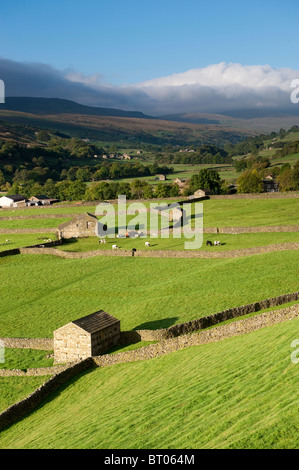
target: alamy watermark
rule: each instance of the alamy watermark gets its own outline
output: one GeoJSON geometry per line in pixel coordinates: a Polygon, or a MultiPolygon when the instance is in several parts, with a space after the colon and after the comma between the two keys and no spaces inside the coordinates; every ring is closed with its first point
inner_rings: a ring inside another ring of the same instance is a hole
{"type": "Polygon", "coordinates": [[[0,342],[0,363],[4,363],[5,361],[5,346],[3,341],[1,339],[0,342]]]}
{"type": "Polygon", "coordinates": [[[299,339],[294,339],[291,344],[291,348],[296,348],[291,354],[291,359],[292,363],[297,364],[299,363],[299,339]]]}
{"type": "Polygon", "coordinates": [[[170,204],[160,203],[150,203],[150,209],[140,202],[135,202],[128,205],[127,207],[125,195],[118,195],[117,211],[114,204],[107,203],[100,203],[96,208],[95,215],[99,218],[96,229],[96,235],[100,238],[140,238],[170,238],[171,235],[174,239],[185,238],[186,240],[184,245],[185,249],[197,249],[201,248],[203,241],[203,203],[185,203],[181,204],[175,203],[170,204]],[[130,221],[126,218],[130,215],[130,221]]]}
{"type": "Polygon", "coordinates": [[[291,83],[291,88],[296,88],[292,91],[291,96],[291,101],[293,104],[297,104],[299,101],[299,79],[293,79],[291,83]]]}
{"type": "Polygon", "coordinates": [[[5,86],[4,81],[0,79],[0,103],[5,103],[5,86]]]}

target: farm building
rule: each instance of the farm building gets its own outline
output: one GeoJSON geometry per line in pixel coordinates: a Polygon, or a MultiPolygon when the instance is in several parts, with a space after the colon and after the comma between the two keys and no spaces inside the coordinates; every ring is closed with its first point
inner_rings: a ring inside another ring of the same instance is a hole
{"type": "Polygon", "coordinates": [[[276,181],[271,178],[273,177],[266,177],[263,181],[263,188],[264,192],[279,192],[279,187],[278,183],[274,182],[276,181]]]}
{"type": "Polygon", "coordinates": [[[50,205],[58,201],[57,199],[49,198],[48,197],[44,195],[39,195],[41,196],[31,196],[27,202],[27,206],[29,206],[36,205],[34,206],[43,205],[50,205]]]}
{"type": "Polygon", "coordinates": [[[198,190],[194,192],[194,196],[197,197],[204,197],[208,195],[211,195],[212,193],[211,191],[206,189],[204,190],[198,189],[198,190]]]}
{"type": "Polygon", "coordinates": [[[165,217],[170,221],[174,222],[178,222],[182,217],[183,213],[181,208],[177,206],[178,207],[169,208],[168,206],[162,207],[157,206],[157,207],[152,208],[151,207],[150,212],[159,214],[161,217],[165,217]]]}
{"type": "Polygon", "coordinates": [[[155,180],[164,181],[166,181],[167,177],[166,179],[166,175],[162,174],[156,174],[155,180]]]}
{"type": "Polygon", "coordinates": [[[66,239],[77,237],[82,237],[95,236],[97,232],[96,232],[98,220],[96,216],[89,213],[84,213],[82,214],[78,214],[75,218],[70,221],[68,221],[59,225],[57,233],[59,239],[65,238],[66,239]]]}
{"type": "Polygon", "coordinates": [[[54,331],[54,363],[59,363],[72,362],[89,357],[103,354],[118,343],[120,336],[120,321],[102,310],[69,323],[54,331]]]}
{"type": "Polygon", "coordinates": [[[4,196],[0,198],[0,207],[4,208],[19,207],[25,207],[26,205],[26,197],[22,195],[16,194],[17,195],[12,195],[4,196]]]}

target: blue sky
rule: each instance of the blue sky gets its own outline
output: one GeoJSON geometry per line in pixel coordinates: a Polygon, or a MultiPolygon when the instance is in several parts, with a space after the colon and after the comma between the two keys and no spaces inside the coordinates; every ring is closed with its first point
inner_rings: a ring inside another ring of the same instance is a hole
{"type": "Polygon", "coordinates": [[[298,32],[299,0],[253,0],[249,1],[223,0],[206,1],[198,0],[51,0],[0,0],[0,79],[5,82],[6,96],[36,96],[65,98],[89,105],[142,111],[153,115],[181,112],[222,112],[227,109],[272,107],[279,109],[294,108],[294,104],[290,104],[291,81],[299,78],[298,53],[298,32]]]}
{"type": "Polygon", "coordinates": [[[150,1],[136,0],[25,0],[1,0],[0,39],[0,55],[5,58],[22,62],[37,62],[49,64],[60,70],[72,69],[85,75],[100,74],[105,82],[113,84],[132,84],[150,79],[222,62],[231,62],[246,65],[268,64],[274,67],[289,67],[298,69],[298,22],[299,0],[255,0],[247,1],[155,0],[150,1]]]}

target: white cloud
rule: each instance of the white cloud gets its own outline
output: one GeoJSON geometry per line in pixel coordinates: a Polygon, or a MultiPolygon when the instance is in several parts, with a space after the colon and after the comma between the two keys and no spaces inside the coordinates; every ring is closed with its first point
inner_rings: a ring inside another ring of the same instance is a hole
{"type": "Polygon", "coordinates": [[[6,88],[6,96],[26,96],[53,97],[69,99],[84,104],[102,107],[108,107],[140,111],[153,115],[172,114],[183,112],[202,113],[216,112],[223,113],[230,110],[243,109],[266,109],[296,110],[290,98],[292,90],[291,84],[294,79],[299,79],[299,71],[288,68],[274,68],[269,65],[243,65],[236,63],[228,63],[223,62],[147,81],[134,85],[115,86],[104,82],[104,77],[101,73],[88,76],[76,71],[59,71],[48,65],[33,63],[22,63],[0,58],[0,79],[4,80],[6,88]]]}
{"type": "Polygon", "coordinates": [[[299,72],[289,68],[274,69],[269,65],[258,65],[250,66],[223,62],[202,68],[189,70],[183,73],[179,73],[164,77],[158,78],[138,84],[137,87],[162,106],[169,112],[174,111],[176,107],[182,110],[185,103],[185,112],[221,112],[227,109],[258,108],[264,107],[277,108],[288,108],[290,104],[291,81],[299,76],[299,72]]]}

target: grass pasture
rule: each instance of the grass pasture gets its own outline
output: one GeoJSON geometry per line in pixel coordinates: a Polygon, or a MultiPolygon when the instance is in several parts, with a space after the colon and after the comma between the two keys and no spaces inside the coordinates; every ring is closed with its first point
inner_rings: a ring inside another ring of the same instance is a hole
{"type": "MultiPolygon", "coordinates": [[[[298,448],[299,423],[297,397],[299,365],[291,362],[291,342],[298,337],[299,318],[244,335],[205,345],[192,347],[154,359],[90,370],[78,376],[55,392],[29,416],[0,433],[0,448],[72,448],[135,449],[260,448],[298,448]]],[[[231,258],[156,258],[100,256],[80,259],[66,259],[51,255],[29,254],[0,258],[1,288],[0,317],[0,337],[52,338],[54,330],[71,321],[102,309],[121,320],[121,330],[165,328],[231,308],[259,301],[298,290],[298,272],[299,250],[289,250],[231,258]]],[[[299,224],[299,198],[269,199],[212,199],[203,201],[203,227],[251,227],[299,224]]],[[[61,214],[65,217],[0,220],[0,228],[9,229],[39,228],[43,232],[36,234],[0,233],[0,250],[35,244],[56,236],[46,228],[56,227],[76,213],[87,212],[94,213],[95,206],[81,206],[61,207],[57,206],[0,212],[0,217],[10,215],[61,214]]],[[[298,232],[263,232],[238,234],[204,234],[202,251],[225,251],[299,241],[298,232]],[[221,240],[222,246],[206,247],[205,241],[221,240]]],[[[150,250],[183,250],[185,238],[169,238],[108,239],[106,245],[100,245],[97,236],[72,240],[56,249],[81,252],[110,248],[116,242],[121,249],[145,249],[144,242],[150,240],[150,250]]],[[[31,393],[48,378],[44,377],[0,377],[0,411],[31,393]]],[[[3,369],[22,369],[52,366],[51,352],[6,348],[3,369]]],[[[138,348],[151,343],[142,342],[112,349],[111,354],[138,348]]],[[[198,213],[193,203],[191,220],[193,227],[198,213]]],[[[146,208],[158,201],[145,201],[146,208]]],[[[255,312],[239,319],[262,313],[255,312]]],[[[298,304],[293,302],[280,307],[298,304]]],[[[116,216],[115,227],[120,222],[116,216]]]]}
{"type": "MultiPolygon", "coordinates": [[[[185,242],[194,243],[196,237],[190,238],[185,238],[183,233],[181,238],[174,238],[170,232],[170,238],[151,238],[150,236],[138,238],[131,238],[129,237],[120,239],[112,238],[106,238],[106,244],[99,244],[99,239],[96,237],[92,237],[77,239],[70,239],[66,241],[64,245],[58,246],[57,249],[70,252],[86,252],[100,249],[111,250],[113,244],[117,243],[119,249],[128,250],[135,248],[138,250],[185,250],[185,242]],[[150,248],[145,248],[146,240],[151,244],[150,248]]],[[[275,244],[299,242],[299,236],[297,232],[287,232],[283,233],[277,232],[271,233],[256,233],[234,234],[203,234],[203,242],[202,246],[198,248],[194,246],[195,251],[202,251],[215,252],[251,248],[265,246],[275,244]],[[206,246],[206,241],[209,240],[213,241],[218,240],[223,244],[220,246],[206,246]]]]}
{"type": "MultiPolygon", "coordinates": [[[[29,395],[34,392],[34,390],[43,384],[49,377],[45,376],[39,377],[1,377],[0,380],[0,413],[6,409],[10,406],[19,401],[25,398],[29,395]]],[[[1,434],[0,436],[0,442],[1,440],[1,434]]]]}
{"type": "Polygon", "coordinates": [[[298,251],[284,251],[239,258],[217,259],[198,259],[111,257],[95,257],[84,259],[64,259],[49,255],[24,255],[0,259],[2,278],[2,298],[0,314],[0,326],[1,336],[20,337],[51,337],[54,330],[68,322],[102,309],[120,319],[122,330],[162,328],[217,312],[224,309],[242,305],[298,290],[298,251]],[[9,281],[16,278],[22,279],[22,283],[14,284],[9,281]]]}
{"type": "Polygon", "coordinates": [[[290,362],[291,344],[299,327],[299,319],[289,321],[241,336],[205,345],[192,347],[155,359],[97,369],[91,372],[83,374],[58,391],[41,407],[29,416],[2,433],[0,440],[0,448],[12,448],[136,449],[195,449],[234,448],[277,449],[298,448],[299,424],[297,396],[297,387],[299,376],[299,366],[290,362]]]}
{"type": "Polygon", "coordinates": [[[0,251],[10,250],[12,249],[39,244],[42,244],[46,240],[50,239],[55,240],[57,236],[53,233],[44,233],[30,234],[26,233],[18,234],[20,233],[6,234],[0,234],[0,251]]]}
{"type": "MultiPolygon", "coordinates": [[[[205,227],[253,226],[274,225],[287,225],[298,224],[299,202],[299,198],[271,198],[267,199],[212,199],[202,201],[203,207],[203,222],[205,227]]],[[[62,214],[66,216],[61,218],[41,218],[4,220],[0,220],[0,229],[9,229],[55,227],[71,218],[73,214],[87,212],[95,214],[96,204],[91,206],[75,205],[75,204],[68,207],[52,206],[48,208],[32,208],[24,210],[20,209],[12,210],[0,210],[0,217],[10,217],[44,215],[62,214]]],[[[158,204],[162,204],[164,200],[148,200],[139,202],[146,208],[154,207],[158,204]]],[[[191,203],[191,214],[196,214],[199,210],[195,203],[191,203]]],[[[184,201],[184,198],[178,198],[173,200],[165,200],[164,204],[170,204],[171,202],[184,201]]],[[[127,200],[127,209],[132,203],[132,201],[127,200]]],[[[117,215],[118,208],[114,203],[115,214],[117,215]]]]}

